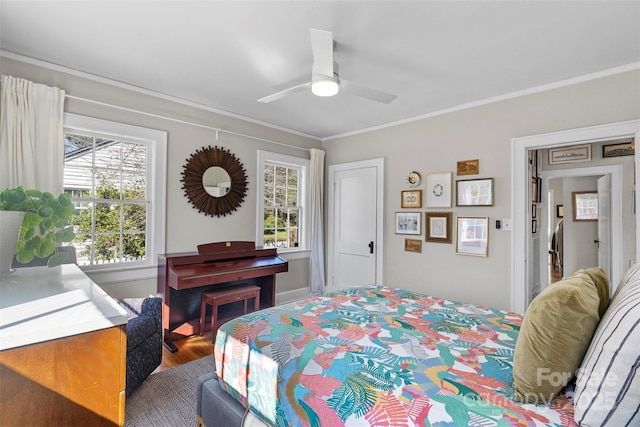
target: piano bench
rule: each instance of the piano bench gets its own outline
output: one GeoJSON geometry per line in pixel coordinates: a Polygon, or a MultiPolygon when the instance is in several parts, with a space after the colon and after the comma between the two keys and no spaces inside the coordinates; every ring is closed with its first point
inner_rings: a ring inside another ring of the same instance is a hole
{"type": "Polygon", "coordinates": [[[201,337],[204,333],[205,329],[206,306],[211,304],[211,327],[213,334],[212,342],[215,342],[217,328],[222,323],[218,316],[218,308],[222,305],[238,301],[244,301],[244,314],[248,313],[248,300],[254,297],[254,311],[258,311],[260,306],[260,287],[252,285],[240,285],[201,293],[200,318],[200,323],[199,328],[201,337]]]}

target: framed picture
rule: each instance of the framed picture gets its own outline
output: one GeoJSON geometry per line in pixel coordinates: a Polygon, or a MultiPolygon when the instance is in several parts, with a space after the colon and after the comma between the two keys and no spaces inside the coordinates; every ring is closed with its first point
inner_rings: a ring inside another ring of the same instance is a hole
{"type": "Polygon", "coordinates": [[[474,175],[479,173],[479,159],[475,159],[471,160],[457,161],[457,175],[474,175]]]}
{"type": "Polygon", "coordinates": [[[532,209],[531,214],[533,219],[537,218],[537,205],[533,204],[532,205],[532,209]]]}
{"type": "Polygon", "coordinates": [[[457,187],[457,193],[456,206],[493,206],[494,202],[493,193],[493,178],[488,178],[484,179],[460,180],[456,181],[457,187]]]}
{"type": "Polygon", "coordinates": [[[407,238],[406,237],[405,242],[404,250],[408,252],[421,253],[422,251],[422,241],[419,239],[411,239],[407,238]]]}
{"type": "Polygon", "coordinates": [[[395,212],[395,233],[400,234],[421,235],[421,212],[395,212]]]}
{"type": "Polygon", "coordinates": [[[530,191],[530,195],[532,203],[539,203],[540,201],[538,198],[539,191],[538,190],[538,179],[534,177],[531,180],[530,191]]]}
{"type": "Polygon", "coordinates": [[[597,192],[590,192],[572,192],[573,206],[573,221],[598,221],[598,197],[597,192]]]}
{"type": "Polygon", "coordinates": [[[583,145],[579,145],[567,147],[549,149],[549,164],[556,164],[587,161],[591,161],[591,144],[585,144],[583,145]]]}
{"type": "Polygon", "coordinates": [[[535,220],[532,220],[532,232],[533,234],[537,233],[537,220],[533,219],[535,220]]]}
{"type": "Polygon", "coordinates": [[[602,157],[605,158],[609,157],[626,156],[635,155],[635,137],[631,141],[620,143],[604,145],[602,147],[602,157]]]}
{"type": "Polygon", "coordinates": [[[457,217],[457,229],[456,254],[485,257],[488,257],[488,217],[457,217]]]}
{"type": "Polygon", "coordinates": [[[401,208],[422,208],[422,190],[405,190],[401,192],[401,208]]]}
{"type": "Polygon", "coordinates": [[[430,174],[426,176],[426,207],[445,207],[450,208],[452,197],[451,193],[452,181],[452,175],[451,171],[446,173],[430,174]]]}
{"type": "Polygon", "coordinates": [[[559,218],[563,218],[564,216],[564,210],[563,205],[556,205],[556,217],[559,218]]]}
{"type": "Polygon", "coordinates": [[[425,241],[430,242],[445,243],[452,244],[452,235],[451,231],[452,227],[452,212],[425,212],[425,226],[426,224],[425,233],[425,241]]]}

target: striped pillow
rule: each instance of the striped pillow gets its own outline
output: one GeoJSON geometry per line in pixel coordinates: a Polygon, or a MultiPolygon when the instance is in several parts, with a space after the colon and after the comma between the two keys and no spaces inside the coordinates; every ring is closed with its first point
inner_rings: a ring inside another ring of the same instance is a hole
{"type": "Polygon", "coordinates": [[[606,426],[623,426],[640,425],[640,263],[636,263],[628,272],[618,288],[610,305],[595,333],[577,375],[574,415],[576,422],[585,427],[606,426]]]}

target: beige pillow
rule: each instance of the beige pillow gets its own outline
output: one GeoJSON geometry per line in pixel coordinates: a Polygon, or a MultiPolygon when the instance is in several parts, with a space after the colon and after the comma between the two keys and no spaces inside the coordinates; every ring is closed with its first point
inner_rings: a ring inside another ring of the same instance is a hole
{"type": "MultiPolygon", "coordinates": [[[[526,312],[516,344],[513,367],[515,400],[522,402],[546,404],[574,377],[600,320],[601,294],[605,292],[601,278],[606,277],[593,269],[583,270],[546,288],[532,301],[526,312]]],[[[606,299],[608,304],[608,280],[607,282],[606,299]]]]}
{"type": "Polygon", "coordinates": [[[600,301],[599,310],[599,316],[601,319],[608,307],[610,302],[610,290],[609,281],[603,269],[599,267],[591,268],[577,271],[571,278],[581,280],[588,280],[588,277],[593,282],[597,289],[600,301]]]}

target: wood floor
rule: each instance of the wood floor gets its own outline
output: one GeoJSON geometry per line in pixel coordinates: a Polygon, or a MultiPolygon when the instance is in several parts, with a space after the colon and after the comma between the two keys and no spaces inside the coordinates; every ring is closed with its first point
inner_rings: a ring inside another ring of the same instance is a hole
{"type": "Polygon", "coordinates": [[[554,266],[551,259],[551,255],[549,261],[549,262],[549,284],[550,284],[554,283],[562,279],[561,278],[560,271],[558,266],[554,266]]]}
{"type": "Polygon", "coordinates": [[[202,337],[195,335],[181,340],[173,341],[179,351],[172,353],[163,345],[163,351],[162,362],[155,372],[159,372],[178,365],[203,357],[213,355],[212,333],[209,331],[202,337]]]}

